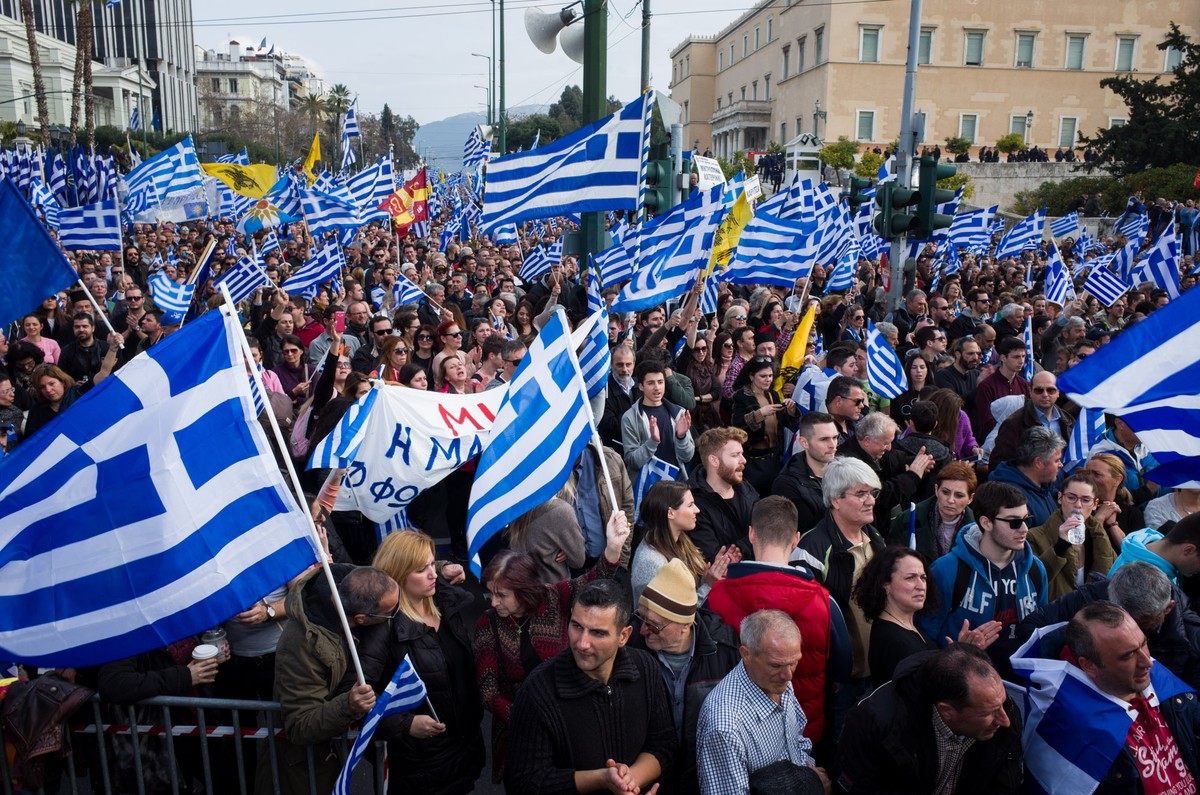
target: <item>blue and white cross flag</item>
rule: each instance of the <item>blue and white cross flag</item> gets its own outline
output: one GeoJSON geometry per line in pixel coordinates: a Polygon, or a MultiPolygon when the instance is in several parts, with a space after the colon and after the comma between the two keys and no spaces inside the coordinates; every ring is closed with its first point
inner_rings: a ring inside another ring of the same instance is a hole
{"type": "Polygon", "coordinates": [[[317,560],[306,514],[287,488],[254,411],[234,316],[211,311],[141,354],[103,381],[0,461],[0,657],[50,668],[101,664],[160,647],[213,626],[242,611],[317,560]]]}

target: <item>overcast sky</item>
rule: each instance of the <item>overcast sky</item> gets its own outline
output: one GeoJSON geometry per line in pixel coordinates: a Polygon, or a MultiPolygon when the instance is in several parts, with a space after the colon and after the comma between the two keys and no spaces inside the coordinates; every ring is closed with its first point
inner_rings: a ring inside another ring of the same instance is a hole
{"type": "MultiPolygon", "coordinates": [[[[316,64],[329,84],[343,83],[359,95],[361,112],[378,113],[385,102],[396,112],[426,123],[472,110],[484,110],[487,84],[487,61],[470,53],[491,54],[492,6],[491,0],[390,0],[349,0],[343,3],[285,0],[206,0],[194,3],[195,43],[207,49],[224,49],[230,37],[259,43],[264,36],[279,48],[301,54],[316,64]]],[[[530,42],[524,27],[525,8],[533,7],[552,14],[567,4],[541,4],[523,0],[506,0],[506,106],[555,102],[566,84],[582,84],[582,68],[558,50],[545,56],[530,42]]],[[[665,92],[670,81],[669,51],[691,33],[712,35],[753,4],[746,0],[652,0],[651,85],[665,92]]],[[[641,5],[633,0],[608,0],[608,93],[627,103],[635,98],[640,88],[641,5]]]]}

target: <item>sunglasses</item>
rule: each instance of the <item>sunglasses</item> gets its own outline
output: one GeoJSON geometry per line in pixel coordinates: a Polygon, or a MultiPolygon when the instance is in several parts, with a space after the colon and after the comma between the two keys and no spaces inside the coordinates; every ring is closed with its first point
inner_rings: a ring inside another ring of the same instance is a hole
{"type": "Polygon", "coordinates": [[[403,355],[407,356],[410,352],[407,348],[400,348],[398,347],[393,350],[392,354],[397,355],[403,355]]]}
{"type": "Polygon", "coordinates": [[[448,332],[443,334],[442,336],[447,337],[457,337],[462,338],[463,334],[462,330],[457,332],[448,332]]]}
{"type": "Polygon", "coordinates": [[[363,615],[370,617],[388,620],[393,620],[397,616],[400,611],[400,604],[398,603],[394,611],[390,614],[378,614],[364,613],[363,615]]]}
{"type": "Polygon", "coordinates": [[[416,339],[420,341],[433,341],[433,336],[426,334],[416,335],[416,339]]]}
{"type": "Polygon", "coordinates": [[[386,329],[376,329],[373,333],[378,336],[386,336],[392,334],[392,329],[388,328],[386,329]]]}
{"type": "Polygon", "coordinates": [[[1055,387],[1032,387],[1032,392],[1036,394],[1056,394],[1059,390],[1055,387]]]}
{"type": "Polygon", "coordinates": [[[636,615],[639,621],[654,635],[659,635],[668,628],[668,624],[659,624],[650,620],[650,619],[639,613],[636,615]]]}
{"type": "Polygon", "coordinates": [[[1024,526],[1032,524],[1035,520],[1034,515],[1026,515],[1021,517],[992,517],[993,521],[1000,523],[1007,523],[1011,529],[1016,530],[1024,526]]]}

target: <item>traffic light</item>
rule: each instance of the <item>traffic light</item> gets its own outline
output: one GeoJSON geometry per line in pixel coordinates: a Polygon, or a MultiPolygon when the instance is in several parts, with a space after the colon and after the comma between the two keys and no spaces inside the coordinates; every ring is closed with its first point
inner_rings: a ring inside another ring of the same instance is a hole
{"type": "Polygon", "coordinates": [[[908,212],[907,208],[917,203],[920,197],[917,191],[902,187],[893,182],[878,186],[875,200],[881,211],[875,216],[873,224],[876,231],[884,240],[892,241],[901,237],[917,226],[918,217],[908,212]]]}
{"type": "Polygon", "coordinates": [[[929,156],[922,156],[919,162],[919,199],[917,213],[917,223],[914,235],[921,239],[929,239],[935,230],[951,227],[953,219],[951,215],[935,213],[936,206],[952,200],[956,192],[948,189],[937,189],[937,182],[955,175],[957,171],[955,166],[938,163],[936,158],[929,156]]]}
{"type": "Polygon", "coordinates": [[[855,215],[861,205],[870,201],[865,192],[871,187],[871,181],[867,179],[855,177],[851,177],[849,181],[848,191],[845,195],[850,208],[850,214],[852,218],[855,215]]]}
{"type": "Polygon", "coordinates": [[[667,211],[676,203],[679,189],[675,186],[673,162],[670,157],[669,144],[652,144],[646,171],[646,191],[644,205],[648,217],[667,211]]]}

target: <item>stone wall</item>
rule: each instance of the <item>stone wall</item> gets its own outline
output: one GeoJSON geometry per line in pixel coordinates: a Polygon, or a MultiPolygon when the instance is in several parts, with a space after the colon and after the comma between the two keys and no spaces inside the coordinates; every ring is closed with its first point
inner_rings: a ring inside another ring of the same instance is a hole
{"type": "MultiPolygon", "coordinates": [[[[969,204],[978,207],[988,207],[999,204],[1001,211],[1012,212],[1014,199],[1018,192],[1036,189],[1044,182],[1059,181],[1089,174],[1081,168],[1082,163],[984,163],[973,162],[955,164],[960,173],[968,175],[974,188],[974,194],[969,204]]],[[[1100,171],[1090,172],[1099,175],[1100,171]]]]}

